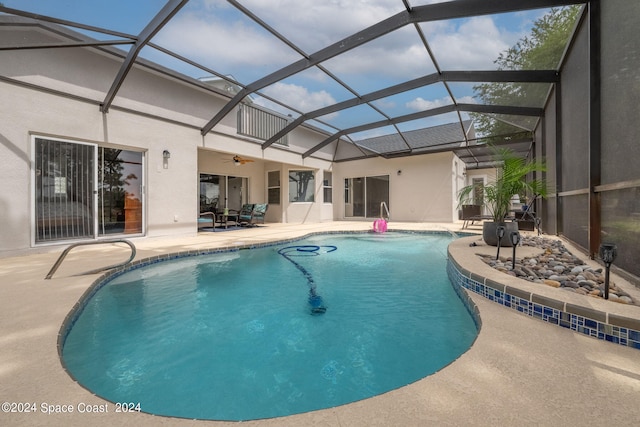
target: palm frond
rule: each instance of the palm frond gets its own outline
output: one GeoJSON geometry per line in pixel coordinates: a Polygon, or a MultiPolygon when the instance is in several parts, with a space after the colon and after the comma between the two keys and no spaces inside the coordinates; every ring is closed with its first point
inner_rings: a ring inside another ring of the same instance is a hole
{"type": "MultiPolygon", "coordinates": [[[[487,210],[496,222],[500,222],[508,215],[513,195],[527,193],[535,196],[546,197],[547,193],[547,183],[542,179],[527,179],[532,173],[547,171],[544,162],[528,160],[518,156],[510,149],[502,147],[494,147],[494,157],[501,165],[496,175],[496,179],[492,182],[487,183],[484,187],[484,198],[487,210]]],[[[470,185],[461,189],[458,195],[459,205],[468,202],[475,186],[470,185]]]]}

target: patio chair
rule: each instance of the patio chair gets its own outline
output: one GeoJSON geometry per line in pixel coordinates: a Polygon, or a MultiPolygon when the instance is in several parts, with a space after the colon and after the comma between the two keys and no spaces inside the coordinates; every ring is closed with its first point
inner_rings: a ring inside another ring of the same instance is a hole
{"type": "Polygon", "coordinates": [[[198,231],[202,228],[206,228],[211,227],[215,232],[215,220],[216,216],[215,212],[201,212],[199,217],[197,221],[198,225],[198,231]]]}
{"type": "Polygon", "coordinates": [[[252,216],[250,223],[251,225],[261,223],[259,224],[264,224],[265,216],[268,209],[268,204],[256,204],[253,209],[252,216]]]}
{"type": "Polygon", "coordinates": [[[244,205],[238,215],[238,221],[241,225],[250,226],[260,223],[263,224],[265,215],[268,208],[268,204],[250,204],[248,205],[244,205]]]}
{"type": "Polygon", "coordinates": [[[492,216],[482,215],[481,211],[483,206],[477,205],[462,205],[461,215],[460,219],[464,221],[463,224],[463,229],[467,228],[469,225],[473,225],[475,221],[480,221],[488,219],[492,219],[492,216]]]}
{"type": "Polygon", "coordinates": [[[515,212],[514,216],[516,221],[518,221],[520,230],[523,230],[534,231],[536,228],[539,236],[541,233],[541,222],[540,218],[536,216],[536,214],[533,209],[536,199],[540,196],[536,194],[527,205],[522,205],[522,212],[515,212]]]}
{"type": "Polygon", "coordinates": [[[255,204],[243,204],[240,210],[241,211],[237,211],[237,223],[241,225],[249,223],[251,219],[252,214],[255,204]]]}

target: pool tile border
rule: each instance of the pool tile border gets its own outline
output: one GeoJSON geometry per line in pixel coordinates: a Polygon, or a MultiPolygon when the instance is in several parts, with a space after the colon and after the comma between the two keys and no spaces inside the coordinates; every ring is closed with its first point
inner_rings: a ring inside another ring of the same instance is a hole
{"type": "Polygon", "coordinates": [[[463,288],[482,296],[494,302],[524,314],[547,322],[598,339],[640,350],[640,320],[597,310],[565,302],[523,290],[516,287],[502,284],[467,270],[460,266],[448,251],[447,274],[455,288],[463,288]]]}

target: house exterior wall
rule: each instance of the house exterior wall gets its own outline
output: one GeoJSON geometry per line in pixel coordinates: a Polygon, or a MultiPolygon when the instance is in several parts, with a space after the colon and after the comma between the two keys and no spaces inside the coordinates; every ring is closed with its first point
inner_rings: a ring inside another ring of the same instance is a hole
{"type": "Polygon", "coordinates": [[[349,219],[345,216],[343,199],[344,179],[348,178],[389,175],[389,191],[390,195],[389,206],[391,221],[408,221],[451,222],[457,219],[457,212],[455,208],[454,191],[456,184],[456,173],[453,169],[454,160],[455,156],[451,153],[432,154],[406,157],[399,159],[392,159],[374,158],[334,164],[333,184],[334,192],[334,215],[337,220],[349,219]]]}
{"type": "MultiPolygon", "coordinates": [[[[334,220],[333,211],[333,204],[323,202],[323,185],[322,181],[325,170],[329,171],[333,168],[330,162],[315,160],[310,162],[305,162],[305,166],[278,162],[269,162],[265,164],[263,176],[264,176],[263,192],[265,203],[267,202],[267,176],[268,172],[278,171],[280,174],[280,204],[269,204],[269,208],[267,214],[267,220],[272,222],[295,223],[297,224],[330,221],[334,220]],[[289,172],[293,170],[309,170],[313,171],[315,185],[313,190],[314,194],[314,202],[290,202],[288,197],[289,191],[289,172]]],[[[336,203],[335,186],[334,188],[333,203],[336,203]]]]}
{"type": "MultiPolygon", "coordinates": [[[[289,147],[273,146],[263,151],[261,141],[236,135],[236,111],[232,112],[207,135],[201,136],[200,129],[228,100],[208,88],[189,85],[177,78],[139,66],[132,68],[107,113],[102,113],[99,108],[120,66],[119,58],[89,48],[1,51],[0,72],[0,97],[11,102],[0,103],[0,183],[0,216],[2,220],[0,239],[0,256],[13,254],[17,251],[44,250],[53,244],[34,245],[33,222],[32,140],[35,136],[96,144],[108,148],[119,148],[143,153],[144,187],[143,236],[164,236],[192,235],[197,232],[199,173],[207,173],[247,177],[249,181],[249,203],[267,203],[267,172],[277,170],[281,174],[281,204],[270,204],[266,222],[304,223],[344,219],[343,178],[389,174],[392,221],[451,221],[457,219],[454,193],[459,184],[461,170],[454,171],[455,157],[451,152],[387,160],[380,158],[333,164],[330,153],[335,147],[335,142],[303,160],[301,154],[325,139],[326,135],[307,128],[298,128],[289,135],[289,147]],[[314,203],[289,202],[288,176],[290,170],[311,170],[315,173],[314,203]],[[323,171],[332,171],[333,203],[323,201],[323,171]],[[227,161],[236,154],[253,159],[252,163],[237,167],[227,161]],[[165,168],[162,154],[165,149],[172,154],[165,168]]],[[[54,41],[58,39],[37,30],[18,30],[19,36],[3,26],[1,32],[39,41],[54,41]]]]}

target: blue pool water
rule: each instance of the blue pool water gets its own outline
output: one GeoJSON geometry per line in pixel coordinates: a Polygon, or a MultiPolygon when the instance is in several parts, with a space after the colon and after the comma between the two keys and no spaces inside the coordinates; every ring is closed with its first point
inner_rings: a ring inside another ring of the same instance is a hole
{"type": "Polygon", "coordinates": [[[396,389],[440,370],[468,349],[478,333],[474,322],[446,277],[446,246],[452,239],[446,235],[387,233],[379,234],[322,235],[278,246],[177,259],[131,270],[106,283],[89,300],[68,333],[63,348],[63,361],[73,377],[94,393],[113,402],[139,402],[142,411],[162,415],[200,419],[243,420],[282,416],[345,404],[396,389]],[[326,311],[313,312],[317,300],[310,298],[311,285],[326,311]],[[308,249],[298,250],[290,246],[303,246],[308,249]]]}

